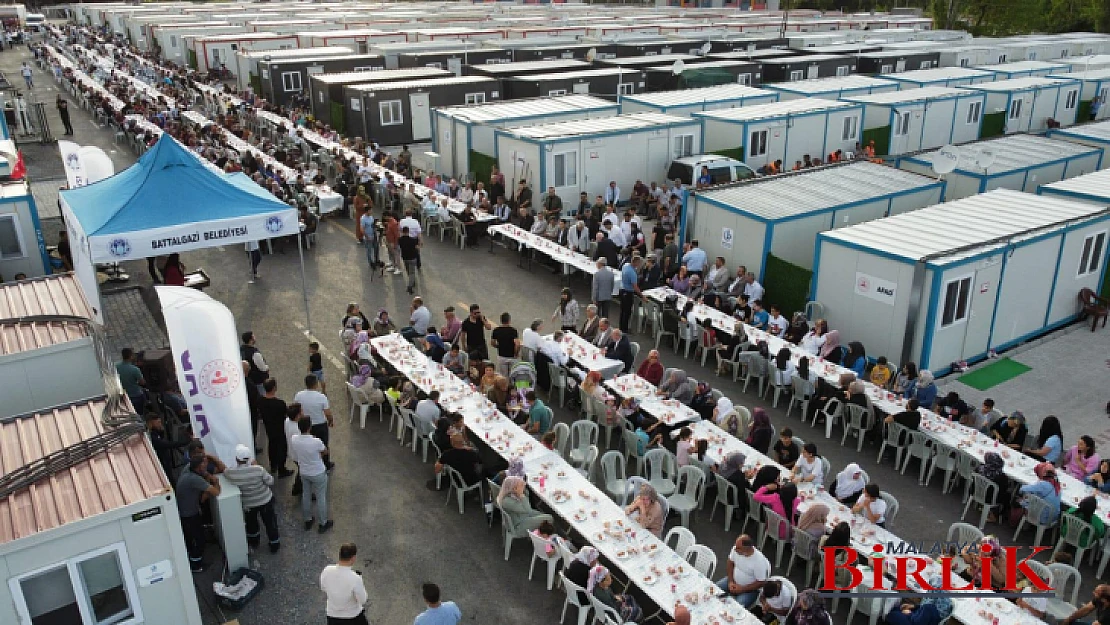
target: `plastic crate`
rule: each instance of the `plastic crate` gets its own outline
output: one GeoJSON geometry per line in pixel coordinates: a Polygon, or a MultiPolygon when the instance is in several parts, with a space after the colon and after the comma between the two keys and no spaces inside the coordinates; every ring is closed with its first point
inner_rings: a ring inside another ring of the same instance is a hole
{"type": "Polygon", "coordinates": [[[264,587],[264,577],[260,572],[245,568],[240,568],[232,573],[226,584],[232,586],[240,582],[243,577],[248,577],[254,580],[257,584],[253,590],[245,596],[236,600],[228,599],[216,594],[216,598],[219,604],[223,607],[232,610],[240,610],[252,600],[264,587]]]}

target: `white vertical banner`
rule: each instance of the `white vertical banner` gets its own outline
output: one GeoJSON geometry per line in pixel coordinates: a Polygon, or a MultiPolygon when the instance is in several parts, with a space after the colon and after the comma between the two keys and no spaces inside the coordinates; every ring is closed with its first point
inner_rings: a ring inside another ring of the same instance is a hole
{"type": "Polygon", "coordinates": [[[58,146],[65,168],[67,179],[69,189],[79,188],[88,184],[88,180],[82,159],[79,153],[81,146],[71,141],[58,140],[58,146]]]}
{"type": "Polygon", "coordinates": [[[114,175],[114,165],[110,158],[103,150],[95,146],[80,146],[72,141],[60,141],[58,143],[60,154],[64,164],[69,189],[75,189],[104,179],[114,175]]]}
{"type": "Polygon", "coordinates": [[[202,440],[207,451],[217,456],[228,466],[235,466],[235,449],[238,444],[244,444],[253,451],[254,446],[245,384],[249,383],[243,374],[234,318],[227,307],[197,290],[186,287],[157,286],[156,291],[159,297],[171,345],[178,382],[189,409],[194,435],[202,440]]]}

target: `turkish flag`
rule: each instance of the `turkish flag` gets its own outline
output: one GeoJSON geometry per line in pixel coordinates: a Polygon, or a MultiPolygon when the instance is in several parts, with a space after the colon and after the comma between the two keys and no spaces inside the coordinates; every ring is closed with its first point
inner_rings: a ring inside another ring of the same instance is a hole
{"type": "Polygon", "coordinates": [[[24,178],[26,174],[26,169],[23,157],[21,151],[17,151],[17,161],[13,167],[11,173],[11,179],[16,180],[24,178]]]}

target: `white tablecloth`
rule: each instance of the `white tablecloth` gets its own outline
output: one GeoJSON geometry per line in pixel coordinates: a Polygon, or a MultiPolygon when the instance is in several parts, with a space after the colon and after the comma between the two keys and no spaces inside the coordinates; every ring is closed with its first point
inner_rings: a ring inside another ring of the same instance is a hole
{"type": "Polygon", "coordinates": [[[578,270],[593,276],[597,271],[596,263],[586,256],[569,249],[543,237],[530,233],[511,224],[501,224],[488,227],[489,234],[499,234],[522,244],[527,248],[537,251],[564,265],[564,272],[569,273],[573,270],[578,270]]]}
{"type": "MultiPolygon", "coordinates": [[[[564,332],[562,341],[564,350],[571,360],[590,372],[596,371],[600,373],[603,379],[611,378],[619,373],[625,367],[622,361],[606,358],[603,350],[589,342],[573,332],[564,332]]],[[[548,335],[545,339],[552,339],[554,335],[548,335]]]]}
{"type": "Polygon", "coordinates": [[[656,394],[658,389],[649,382],[631,372],[604,383],[606,387],[622,398],[632,397],[640,400],[640,409],[669,426],[673,426],[702,420],[701,416],[691,408],[677,400],[667,399],[656,394]]]}

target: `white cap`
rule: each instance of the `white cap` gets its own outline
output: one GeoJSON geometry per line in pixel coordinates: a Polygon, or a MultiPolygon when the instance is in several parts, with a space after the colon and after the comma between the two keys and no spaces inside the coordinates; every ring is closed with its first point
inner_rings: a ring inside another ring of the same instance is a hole
{"type": "Polygon", "coordinates": [[[242,444],[238,444],[235,450],[235,456],[237,460],[245,462],[249,461],[253,458],[253,454],[251,449],[247,446],[242,444]]]}

